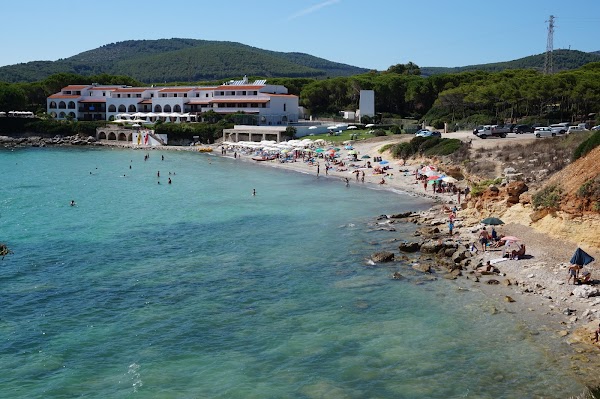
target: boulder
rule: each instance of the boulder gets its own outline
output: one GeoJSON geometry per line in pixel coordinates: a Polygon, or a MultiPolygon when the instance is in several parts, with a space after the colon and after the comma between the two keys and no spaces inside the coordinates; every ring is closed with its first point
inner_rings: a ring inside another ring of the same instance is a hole
{"type": "Polygon", "coordinates": [[[575,287],[572,292],[575,297],[578,298],[588,298],[592,296],[595,296],[600,295],[600,289],[597,288],[592,286],[584,285],[583,285],[575,287]]]}
{"type": "Polygon", "coordinates": [[[421,246],[419,250],[423,253],[437,253],[442,248],[442,244],[436,241],[430,241],[432,240],[424,242],[421,246]]]}
{"type": "Polygon", "coordinates": [[[412,268],[415,270],[426,273],[433,273],[429,264],[417,263],[416,263],[412,265],[412,268]]]}
{"type": "Polygon", "coordinates": [[[392,276],[392,278],[398,280],[403,279],[403,277],[400,272],[394,272],[392,276]]]}
{"type": "Polygon", "coordinates": [[[381,251],[375,253],[371,255],[371,258],[374,262],[379,263],[389,262],[394,261],[394,254],[390,252],[385,251],[381,251]]]}
{"type": "Polygon", "coordinates": [[[394,219],[402,219],[407,218],[413,215],[413,213],[411,212],[405,212],[403,213],[397,214],[393,214],[389,216],[389,218],[394,219]]]}
{"type": "Polygon", "coordinates": [[[399,249],[401,252],[405,252],[409,253],[416,252],[418,251],[420,247],[420,243],[416,242],[404,242],[399,244],[399,249]]]}
{"type": "Polygon", "coordinates": [[[470,252],[464,249],[460,250],[456,250],[452,256],[452,261],[453,259],[454,263],[459,263],[468,257],[470,257],[470,252]]]}

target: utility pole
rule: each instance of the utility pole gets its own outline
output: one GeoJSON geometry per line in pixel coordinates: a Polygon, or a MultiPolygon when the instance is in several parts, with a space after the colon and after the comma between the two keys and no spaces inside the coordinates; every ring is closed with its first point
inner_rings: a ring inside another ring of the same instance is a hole
{"type": "Polygon", "coordinates": [[[548,28],[547,43],[544,64],[544,74],[553,74],[553,42],[554,26],[554,22],[555,16],[551,15],[548,21],[548,28]]]}

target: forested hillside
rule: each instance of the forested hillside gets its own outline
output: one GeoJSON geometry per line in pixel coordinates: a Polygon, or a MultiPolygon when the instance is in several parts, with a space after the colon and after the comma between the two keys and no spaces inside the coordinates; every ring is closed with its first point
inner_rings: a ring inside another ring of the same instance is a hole
{"type": "MultiPolygon", "coordinates": [[[[421,69],[423,76],[429,76],[444,73],[454,73],[472,71],[477,71],[496,72],[511,69],[531,69],[543,71],[545,60],[545,53],[525,57],[511,61],[456,67],[452,68],[436,67],[422,67],[421,69]]],[[[575,50],[555,50],[553,53],[553,68],[555,72],[576,69],[588,63],[600,61],[600,52],[588,53],[575,50]]]]}
{"type": "Polygon", "coordinates": [[[158,40],[134,40],[110,44],[63,59],[55,61],[39,61],[0,67],[0,81],[12,83],[40,81],[55,73],[72,73],[86,76],[98,74],[125,75],[144,83],[158,83],[184,81],[216,80],[245,75],[260,76],[265,78],[276,77],[307,77],[322,78],[338,76],[346,76],[366,72],[367,69],[333,62],[302,53],[287,53],[264,50],[235,42],[209,41],[190,39],[162,39],[158,40]]]}

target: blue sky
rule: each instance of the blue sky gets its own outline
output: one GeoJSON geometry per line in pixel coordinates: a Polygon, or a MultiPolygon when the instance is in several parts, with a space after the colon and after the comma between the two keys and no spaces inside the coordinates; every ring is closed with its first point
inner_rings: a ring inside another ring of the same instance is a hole
{"type": "Polygon", "coordinates": [[[395,0],[223,0],[219,1],[117,0],[90,1],[60,0],[22,0],[3,2],[1,6],[0,43],[0,66],[37,60],[57,60],[110,43],[136,39],[185,38],[238,42],[263,49],[284,52],[301,52],[338,62],[371,69],[384,70],[393,65],[411,61],[420,66],[460,66],[510,60],[545,52],[547,40],[547,21],[550,15],[556,15],[554,48],[569,48],[584,51],[600,51],[600,0],[506,0],[502,1],[462,0],[399,1],[395,0]]]}

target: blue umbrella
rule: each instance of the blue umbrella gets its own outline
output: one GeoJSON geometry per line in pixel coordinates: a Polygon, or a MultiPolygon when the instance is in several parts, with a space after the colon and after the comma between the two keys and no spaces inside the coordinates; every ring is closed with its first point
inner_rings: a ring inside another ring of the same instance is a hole
{"type": "Polygon", "coordinates": [[[388,161],[384,160],[383,160],[379,162],[380,165],[384,165],[389,163],[388,161]]]}
{"type": "Polygon", "coordinates": [[[595,259],[580,248],[577,248],[575,252],[570,261],[571,264],[575,265],[584,266],[594,261],[595,259]]]}

